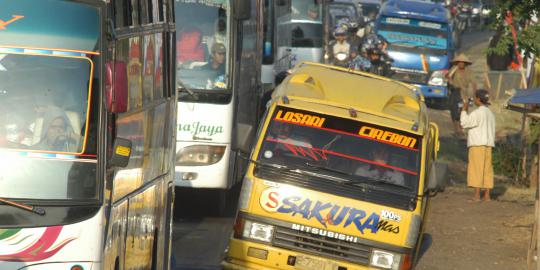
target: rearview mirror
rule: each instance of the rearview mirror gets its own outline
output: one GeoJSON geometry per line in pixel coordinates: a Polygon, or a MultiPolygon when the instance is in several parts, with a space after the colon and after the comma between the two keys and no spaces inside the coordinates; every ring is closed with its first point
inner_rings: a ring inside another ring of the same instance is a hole
{"type": "Polygon", "coordinates": [[[128,104],[127,83],[127,66],[125,62],[121,61],[116,61],[111,63],[107,63],[105,71],[106,75],[105,85],[105,89],[106,107],[107,111],[111,113],[122,113],[127,111],[128,104]]]}
{"type": "Polygon", "coordinates": [[[234,6],[234,17],[238,20],[246,20],[250,19],[251,15],[251,0],[235,0],[234,2],[233,0],[234,6]]]}
{"type": "Polygon", "coordinates": [[[113,151],[109,160],[108,164],[112,167],[120,167],[122,168],[127,166],[129,162],[130,156],[132,149],[132,143],[129,139],[119,138],[117,137],[114,142],[113,147],[113,151]]]}
{"type": "Polygon", "coordinates": [[[446,182],[447,177],[446,177],[448,165],[445,163],[434,161],[432,164],[428,177],[429,177],[427,185],[427,190],[429,191],[436,192],[440,192],[444,191],[445,188],[447,183],[446,182]]]}

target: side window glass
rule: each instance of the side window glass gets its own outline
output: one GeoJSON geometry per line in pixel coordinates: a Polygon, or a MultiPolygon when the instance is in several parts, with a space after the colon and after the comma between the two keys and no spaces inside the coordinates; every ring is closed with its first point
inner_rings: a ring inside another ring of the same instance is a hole
{"type": "Polygon", "coordinates": [[[130,24],[131,26],[135,26],[140,25],[140,15],[139,10],[140,12],[140,7],[139,0],[128,0],[129,11],[131,15],[131,19],[130,24]]]}
{"type": "Polygon", "coordinates": [[[163,62],[164,58],[163,51],[163,33],[157,33],[156,35],[154,47],[155,49],[155,56],[154,60],[155,64],[154,79],[154,99],[160,99],[164,96],[163,77],[163,62]]]}
{"type": "Polygon", "coordinates": [[[152,0],[140,0],[139,0],[139,4],[140,8],[139,13],[140,13],[141,23],[143,25],[149,24],[151,22],[148,11],[149,11],[148,4],[148,2],[152,0]]]}
{"type": "Polygon", "coordinates": [[[144,50],[143,57],[144,55],[143,72],[143,103],[146,104],[150,102],[154,99],[154,70],[155,64],[154,35],[148,35],[144,37],[144,50]]]}
{"type": "Polygon", "coordinates": [[[141,46],[139,37],[134,37],[129,39],[129,58],[127,63],[128,77],[128,90],[129,94],[128,109],[131,110],[142,107],[142,83],[141,72],[142,68],[141,59],[141,46]]]}

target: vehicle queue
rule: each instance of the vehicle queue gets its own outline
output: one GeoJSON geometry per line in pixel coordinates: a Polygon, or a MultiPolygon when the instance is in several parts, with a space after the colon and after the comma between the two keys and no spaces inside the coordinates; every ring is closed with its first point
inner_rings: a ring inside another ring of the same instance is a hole
{"type": "MultiPolygon", "coordinates": [[[[401,57],[388,49],[397,43],[413,44],[411,50],[431,50],[430,34],[384,35],[382,27],[412,27],[450,31],[450,23],[422,21],[414,10],[408,11],[411,18],[389,19],[361,1],[269,0],[233,0],[73,1],[50,0],[37,6],[10,4],[0,12],[1,18],[14,18],[0,30],[0,62],[4,85],[0,92],[1,103],[26,105],[34,109],[0,119],[0,157],[9,164],[1,171],[0,207],[16,218],[0,221],[0,265],[2,269],[89,269],[170,269],[172,206],[175,187],[216,189],[221,199],[216,207],[224,207],[229,189],[242,182],[238,214],[224,266],[233,269],[366,269],[373,266],[384,269],[412,269],[418,256],[430,195],[443,187],[434,169],[439,144],[437,127],[428,120],[422,88],[390,79],[400,70],[393,64],[401,57]],[[29,19],[40,9],[67,15],[55,18],[29,19]],[[34,181],[29,169],[48,178],[47,185],[34,181]],[[33,27],[40,30],[50,43],[38,43],[33,27]],[[43,78],[24,73],[32,65],[43,78]],[[91,247],[92,253],[73,255],[83,247],[91,247]],[[35,92],[39,85],[59,92],[35,92]],[[39,242],[55,249],[45,252],[35,243],[39,242]],[[66,26],[65,21],[81,21],[80,25],[66,26]],[[47,97],[41,100],[30,98],[38,93],[47,97]],[[45,112],[54,106],[55,116],[45,112]],[[87,74],[74,74],[78,70],[88,70],[87,74]],[[33,186],[27,191],[14,187],[33,186]],[[13,244],[22,247],[14,253],[13,244]],[[61,74],[71,74],[69,81],[61,74]]],[[[382,10],[395,8],[399,0],[374,5],[382,10]]],[[[438,69],[423,68],[432,82],[438,69]]],[[[434,42],[450,46],[446,36],[434,42]]],[[[434,60],[422,52],[420,58],[434,60]]],[[[434,65],[424,59],[422,65],[434,65]]]]}

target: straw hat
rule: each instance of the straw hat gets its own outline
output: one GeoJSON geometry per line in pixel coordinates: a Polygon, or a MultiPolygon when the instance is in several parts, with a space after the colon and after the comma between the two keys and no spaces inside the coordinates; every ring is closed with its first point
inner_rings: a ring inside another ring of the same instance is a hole
{"type": "Polygon", "coordinates": [[[472,63],[465,54],[461,53],[459,55],[454,58],[451,62],[453,64],[457,62],[462,62],[466,64],[471,65],[472,63]]]}

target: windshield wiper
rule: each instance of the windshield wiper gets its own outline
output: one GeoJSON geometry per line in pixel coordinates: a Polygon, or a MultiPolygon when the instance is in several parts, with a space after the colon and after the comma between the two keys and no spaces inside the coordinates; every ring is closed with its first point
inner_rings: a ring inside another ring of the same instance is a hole
{"type": "Polygon", "coordinates": [[[177,84],[180,86],[176,89],[181,92],[186,92],[191,96],[192,96],[194,100],[198,100],[199,99],[197,94],[192,90],[185,85],[178,77],[177,80],[177,84]]]}
{"type": "Polygon", "coordinates": [[[45,210],[44,209],[40,207],[27,205],[22,203],[18,203],[4,198],[0,198],[0,202],[5,204],[19,208],[25,210],[29,211],[42,216],[46,214],[45,210]]]}

